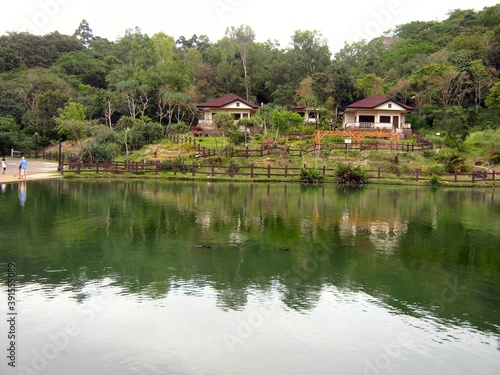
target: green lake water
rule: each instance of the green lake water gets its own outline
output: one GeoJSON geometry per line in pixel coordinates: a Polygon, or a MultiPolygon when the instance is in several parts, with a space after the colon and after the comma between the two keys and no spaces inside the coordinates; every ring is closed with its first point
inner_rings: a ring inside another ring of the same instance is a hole
{"type": "Polygon", "coordinates": [[[0,186],[0,341],[3,351],[0,374],[274,374],[455,374],[500,375],[500,194],[493,190],[463,190],[381,187],[346,189],[335,186],[307,187],[298,185],[230,184],[225,183],[44,181],[0,186]],[[17,283],[15,298],[15,368],[8,366],[9,331],[8,291],[9,265],[17,283]]]}

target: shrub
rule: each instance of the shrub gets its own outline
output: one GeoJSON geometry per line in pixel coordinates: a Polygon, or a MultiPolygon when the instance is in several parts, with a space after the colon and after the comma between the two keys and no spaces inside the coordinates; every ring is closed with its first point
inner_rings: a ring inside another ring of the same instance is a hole
{"type": "Polygon", "coordinates": [[[238,146],[242,145],[245,143],[247,136],[244,132],[238,131],[233,131],[235,132],[230,132],[228,135],[228,137],[230,141],[233,145],[238,146]]]}
{"type": "Polygon", "coordinates": [[[189,129],[189,125],[186,124],[182,122],[180,122],[176,124],[172,124],[168,126],[167,131],[172,134],[182,134],[187,133],[189,129]]]}
{"type": "Polygon", "coordinates": [[[337,183],[344,185],[357,185],[364,184],[368,183],[368,179],[364,170],[360,167],[354,167],[349,164],[338,163],[336,173],[337,183]]]}
{"type": "Polygon", "coordinates": [[[434,150],[429,149],[425,149],[421,151],[423,157],[427,159],[435,157],[435,153],[434,150]]]}
{"type": "Polygon", "coordinates": [[[444,170],[449,173],[462,172],[467,172],[467,167],[463,158],[460,154],[453,152],[447,153],[442,155],[439,159],[443,164],[444,170]]]}
{"type": "Polygon", "coordinates": [[[94,141],[87,146],[84,154],[88,154],[91,160],[112,160],[116,156],[111,148],[109,143],[100,142],[94,141]]]}
{"type": "Polygon", "coordinates": [[[145,145],[153,143],[159,140],[163,137],[163,128],[160,124],[144,123],[134,127],[130,132],[128,137],[129,141],[129,148],[132,150],[139,150],[145,145]]]}
{"type": "Polygon", "coordinates": [[[493,154],[490,158],[490,160],[489,158],[490,163],[495,165],[500,164],[500,153],[496,152],[498,153],[493,154]]]}
{"type": "Polygon", "coordinates": [[[426,172],[430,174],[439,174],[444,172],[443,166],[439,164],[434,164],[427,167],[426,172]]]}
{"type": "Polygon", "coordinates": [[[254,140],[260,142],[263,138],[264,137],[260,134],[256,134],[252,137],[254,137],[254,140]]]}
{"type": "Polygon", "coordinates": [[[324,177],[321,171],[315,169],[309,168],[301,170],[301,174],[300,181],[305,184],[318,184],[324,182],[324,177]]]}
{"type": "Polygon", "coordinates": [[[160,165],[159,169],[163,171],[173,171],[174,169],[174,164],[177,164],[177,171],[184,172],[191,170],[190,161],[183,157],[179,157],[175,159],[170,159],[166,160],[160,165]]]}
{"type": "Polygon", "coordinates": [[[437,186],[441,185],[441,182],[438,175],[432,174],[430,177],[429,182],[431,186],[437,186]]]}

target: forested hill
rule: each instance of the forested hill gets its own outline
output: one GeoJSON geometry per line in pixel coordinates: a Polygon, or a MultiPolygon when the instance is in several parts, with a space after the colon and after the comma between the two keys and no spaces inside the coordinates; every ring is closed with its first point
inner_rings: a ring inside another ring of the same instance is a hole
{"type": "Polygon", "coordinates": [[[11,136],[13,132],[29,134],[37,132],[41,143],[59,138],[58,124],[65,119],[60,110],[70,104],[88,121],[115,129],[132,119],[170,126],[177,123],[194,124],[197,116],[194,104],[228,93],[234,93],[257,103],[270,103],[283,106],[305,105],[324,108],[338,114],[349,103],[370,95],[381,94],[415,107],[413,119],[414,127],[434,126],[434,119],[446,112],[474,126],[497,127],[500,104],[500,4],[480,10],[454,10],[445,21],[415,22],[399,26],[394,30],[373,40],[348,44],[334,55],[318,31],[295,31],[289,46],[279,46],[272,42],[258,43],[250,26],[230,27],[223,38],[213,43],[206,35],[178,38],[161,33],[146,35],[138,28],[128,30],[118,41],[110,41],[93,34],[87,22],[83,20],[73,35],[63,35],[57,32],[42,36],[14,32],[0,37],[0,145],[3,149],[13,144],[21,148],[22,137],[11,136]]]}

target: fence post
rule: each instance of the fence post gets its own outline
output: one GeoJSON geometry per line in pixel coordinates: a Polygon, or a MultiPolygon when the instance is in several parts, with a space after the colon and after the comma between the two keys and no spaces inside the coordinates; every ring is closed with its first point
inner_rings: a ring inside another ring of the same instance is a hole
{"type": "Polygon", "coordinates": [[[158,175],[159,171],[159,162],[160,161],[156,160],[155,165],[155,174],[158,175]]]}
{"type": "Polygon", "coordinates": [[[251,163],[250,168],[251,168],[250,171],[251,169],[250,175],[252,179],[254,176],[254,163],[251,163]]]}
{"type": "Polygon", "coordinates": [[[495,170],[492,170],[492,179],[494,182],[496,178],[496,174],[495,170]]]}
{"type": "Polygon", "coordinates": [[[414,152],[414,146],[415,146],[413,142],[412,144],[412,152],[414,152]]]}
{"type": "Polygon", "coordinates": [[[212,161],[212,167],[211,174],[213,178],[215,175],[215,165],[212,161]]]}
{"type": "Polygon", "coordinates": [[[193,162],[192,167],[192,176],[194,177],[196,174],[196,164],[197,163],[193,162]]]}
{"type": "Polygon", "coordinates": [[[285,165],[285,178],[289,177],[288,176],[288,165],[285,165]]]}
{"type": "Polygon", "coordinates": [[[473,184],[475,181],[475,174],[473,173],[471,173],[472,181],[473,184]]]}
{"type": "Polygon", "coordinates": [[[323,176],[326,177],[326,166],[324,165],[322,169],[323,169],[323,176]]]}
{"type": "Polygon", "coordinates": [[[381,168],[379,165],[378,170],[378,179],[382,178],[381,177],[381,168]]]}
{"type": "Polygon", "coordinates": [[[78,161],[77,169],[77,173],[80,174],[81,170],[81,161],[78,161]]]}
{"type": "Polygon", "coordinates": [[[96,174],[99,174],[99,161],[96,161],[96,174]]]}
{"type": "Polygon", "coordinates": [[[376,143],[376,151],[378,151],[378,144],[379,144],[377,139],[375,145],[376,143]]]}
{"type": "Polygon", "coordinates": [[[419,171],[417,168],[416,173],[416,181],[418,184],[419,180],[419,171]]]}
{"type": "Polygon", "coordinates": [[[457,182],[458,180],[458,173],[455,169],[454,176],[454,182],[457,182]]]}
{"type": "Polygon", "coordinates": [[[249,148],[250,147],[246,146],[246,159],[250,158],[249,157],[249,148]]]}
{"type": "Polygon", "coordinates": [[[271,176],[271,165],[268,165],[268,178],[272,177],[271,176]]]}

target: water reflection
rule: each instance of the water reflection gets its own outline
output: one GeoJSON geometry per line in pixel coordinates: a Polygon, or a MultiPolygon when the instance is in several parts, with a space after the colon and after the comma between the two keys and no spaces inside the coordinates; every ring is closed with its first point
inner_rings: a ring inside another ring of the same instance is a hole
{"type": "Polygon", "coordinates": [[[19,182],[18,185],[18,190],[19,204],[23,207],[24,207],[26,202],[27,196],[27,186],[26,182],[19,182]]]}
{"type": "MultiPolygon", "coordinates": [[[[80,334],[71,338],[71,347],[38,373],[52,374],[124,373],[173,374],[208,373],[226,374],[243,373],[302,374],[307,372],[328,373],[441,374],[453,369],[454,374],[497,373],[500,353],[497,349],[500,332],[500,255],[497,248],[500,237],[500,206],[495,191],[441,190],[394,188],[340,189],[334,186],[310,188],[292,185],[256,185],[132,182],[84,182],[49,181],[30,184],[30,203],[20,207],[20,192],[7,187],[0,200],[0,244],[0,263],[16,262],[20,295],[23,300],[23,364],[29,367],[33,351],[41,353],[68,324],[74,324],[80,334]],[[386,358],[386,348],[397,348],[399,356],[386,358]]],[[[5,290],[0,287],[0,298],[6,299],[5,290]]],[[[5,286],[5,273],[0,273],[0,279],[5,286]]]]}
{"type": "MultiPolygon", "coordinates": [[[[441,319],[466,321],[481,330],[499,332],[498,294],[500,259],[497,248],[500,231],[499,206],[495,191],[433,190],[410,188],[375,188],[347,190],[331,186],[315,188],[287,185],[259,185],[132,182],[126,183],[66,182],[39,182],[30,186],[30,199],[37,204],[28,205],[16,224],[3,217],[0,239],[5,241],[7,235],[22,239],[0,255],[1,263],[16,259],[23,271],[23,283],[35,282],[52,285],[68,284],[77,292],[86,282],[111,277],[129,293],[160,299],[172,292],[192,285],[194,289],[209,285],[215,292],[219,309],[240,311],[245,309],[250,292],[268,293],[276,284],[282,303],[294,311],[311,311],[319,303],[323,289],[333,286],[342,290],[367,293],[398,311],[417,317],[424,311],[441,319]],[[456,294],[450,293],[448,285],[458,285],[456,294]],[[29,228],[29,235],[21,234],[22,228],[29,228]]],[[[2,210],[12,210],[7,199],[2,201],[2,210]]]]}

